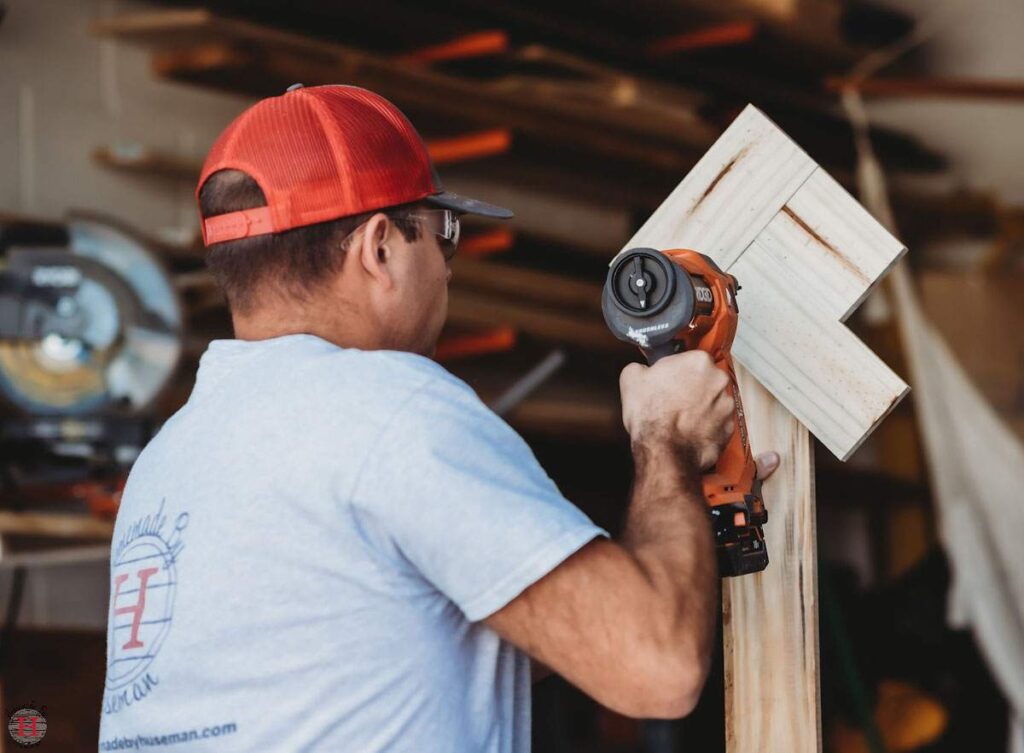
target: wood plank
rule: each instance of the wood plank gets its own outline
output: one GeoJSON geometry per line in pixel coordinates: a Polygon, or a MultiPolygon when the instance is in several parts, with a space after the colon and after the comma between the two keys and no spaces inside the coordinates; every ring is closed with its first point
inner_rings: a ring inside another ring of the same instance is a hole
{"type": "Polygon", "coordinates": [[[756,108],[748,106],[625,247],[692,248],[711,256],[719,265],[736,275],[743,289],[739,296],[741,322],[732,353],[838,458],[846,460],[907,392],[908,386],[841,323],[906,249],[888,233],[840,185],[820,169],[807,154],[756,108]]]}
{"type": "Polygon", "coordinates": [[[69,538],[87,538],[109,540],[113,531],[113,521],[102,520],[82,515],[0,511],[0,534],[69,538]]]}
{"type": "Polygon", "coordinates": [[[549,141],[574,144],[650,164],[686,161],[691,151],[708,147],[716,132],[684,104],[668,109],[665,102],[640,98],[633,102],[579,103],[553,97],[545,88],[505,91],[500,81],[492,84],[460,78],[423,67],[404,65],[397,61],[346,47],[223,17],[200,9],[187,11],[164,11],[129,14],[99,21],[93,27],[95,33],[145,44],[160,50],[154,64],[159,74],[179,80],[210,81],[221,68],[229,71],[229,86],[236,87],[244,80],[255,84],[263,95],[282,92],[281,82],[302,80],[306,85],[345,82],[366,86],[406,106],[420,107],[441,114],[518,129],[549,141]]]}
{"type": "Polygon", "coordinates": [[[808,432],[745,368],[737,367],[737,375],[746,410],[753,451],[779,450],[782,463],[762,489],[770,518],[764,529],[771,563],[764,572],[723,581],[723,614],[726,698],[726,748],[734,753],[770,752],[803,753],[821,751],[818,648],[817,568],[813,446],[808,432]]]}
{"type": "Polygon", "coordinates": [[[840,93],[849,87],[868,97],[932,98],[949,99],[976,99],[1011,102],[1024,100],[1024,82],[1011,80],[919,77],[888,77],[863,79],[842,77],[828,77],[826,81],[826,89],[831,92],[840,93]]]}
{"type": "Polygon", "coordinates": [[[720,266],[727,270],[817,168],[812,159],[756,108],[748,105],[677,187],[629,241],[625,247],[646,246],[656,248],[695,248],[715,259],[720,266]]]}
{"type": "Polygon", "coordinates": [[[811,432],[841,459],[847,458],[908,390],[907,385],[845,327],[842,320],[905,249],[759,110],[749,106],[627,245],[700,250],[738,277],[743,292],[739,294],[740,325],[733,349],[753,450],[776,449],[783,463],[763,489],[769,519],[764,529],[771,563],[765,572],[728,580],[723,587],[726,670],[726,734],[729,753],[821,753],[813,460],[811,432]]]}
{"type": "Polygon", "coordinates": [[[794,288],[790,268],[758,239],[731,269],[744,287],[739,298],[742,320],[733,348],[733,356],[757,376],[760,382],[840,460],[846,460],[910,389],[903,381],[838,320],[822,314],[823,300],[812,289],[794,288]]]}
{"type": "Polygon", "coordinates": [[[834,179],[825,170],[818,168],[767,226],[758,240],[779,248],[785,247],[790,256],[788,267],[801,277],[794,278],[794,285],[821,297],[829,314],[843,322],[863,302],[876,280],[885,276],[908,249],[887,231],[834,179]]]}
{"type": "MultiPolygon", "coordinates": [[[[92,158],[98,164],[107,168],[140,174],[190,181],[198,180],[203,162],[186,158],[139,144],[133,143],[98,147],[93,151],[92,158]]],[[[472,132],[445,138],[425,139],[426,147],[435,165],[439,165],[483,158],[505,153],[511,148],[513,134],[507,129],[497,128],[472,132]]]]}

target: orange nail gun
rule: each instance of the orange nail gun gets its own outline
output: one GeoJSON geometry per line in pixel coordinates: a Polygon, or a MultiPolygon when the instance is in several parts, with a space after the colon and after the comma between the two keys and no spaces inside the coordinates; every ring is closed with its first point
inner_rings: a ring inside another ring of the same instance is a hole
{"type": "Polygon", "coordinates": [[[730,351],[738,323],[737,293],[739,289],[736,278],[722,271],[709,257],[693,250],[677,249],[662,252],[648,248],[633,248],[619,255],[611,266],[603,291],[602,306],[606,323],[618,339],[638,345],[651,365],[663,356],[685,350],[704,349],[730,378],[735,407],[735,429],[715,467],[704,475],[703,489],[710,508],[722,578],[761,571],[769,565],[762,527],[768,519],[748,439],[744,414],[730,351]]]}

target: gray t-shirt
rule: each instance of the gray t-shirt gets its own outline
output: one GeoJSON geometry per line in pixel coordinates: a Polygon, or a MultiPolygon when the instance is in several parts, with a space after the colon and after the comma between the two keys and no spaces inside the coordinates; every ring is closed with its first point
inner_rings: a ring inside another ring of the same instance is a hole
{"type": "Polygon", "coordinates": [[[99,750],[150,748],[223,751],[446,751],[521,753],[530,749],[528,659],[479,621],[497,610],[591,539],[606,534],[561,495],[517,433],[483,405],[468,386],[429,359],[406,353],[341,349],[313,335],[291,335],[263,341],[216,340],[202,357],[193,395],[140,454],[126,485],[113,538],[107,672],[99,750]]]}

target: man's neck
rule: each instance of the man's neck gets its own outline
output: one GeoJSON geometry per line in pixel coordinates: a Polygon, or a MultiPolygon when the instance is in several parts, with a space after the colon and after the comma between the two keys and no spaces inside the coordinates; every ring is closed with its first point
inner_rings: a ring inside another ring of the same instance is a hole
{"type": "Polygon", "coordinates": [[[237,339],[254,341],[263,340],[295,334],[307,334],[319,337],[340,347],[369,350],[378,349],[384,346],[362,333],[359,328],[344,328],[332,327],[329,322],[311,321],[307,318],[291,317],[287,315],[259,314],[245,317],[232,315],[234,334],[237,339]]]}

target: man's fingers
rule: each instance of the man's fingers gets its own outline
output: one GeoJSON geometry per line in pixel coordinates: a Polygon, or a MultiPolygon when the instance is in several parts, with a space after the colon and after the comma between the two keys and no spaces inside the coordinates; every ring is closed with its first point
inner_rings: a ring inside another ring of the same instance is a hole
{"type": "Polygon", "coordinates": [[[731,394],[727,392],[721,392],[715,400],[713,404],[713,409],[716,415],[723,418],[732,415],[735,410],[735,403],[731,394]]]}
{"type": "Polygon", "coordinates": [[[777,468],[780,462],[780,458],[777,452],[772,451],[759,454],[755,460],[757,468],[757,479],[767,479],[777,468]]]}

